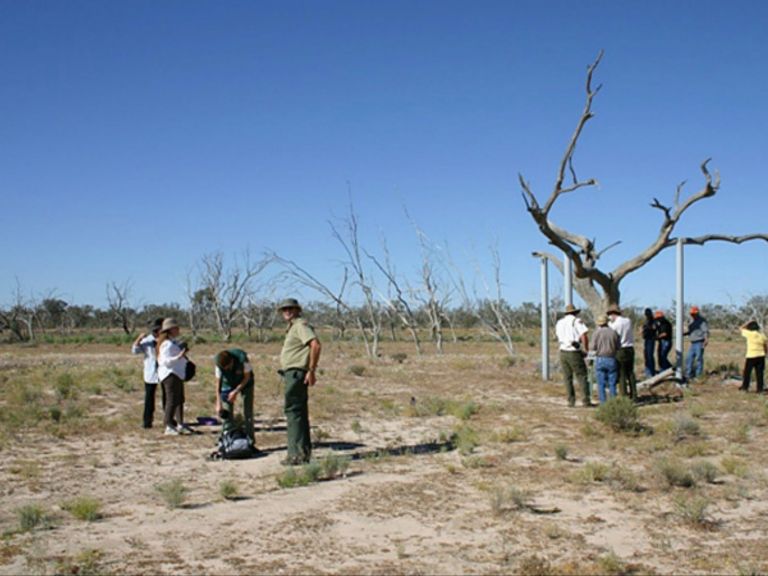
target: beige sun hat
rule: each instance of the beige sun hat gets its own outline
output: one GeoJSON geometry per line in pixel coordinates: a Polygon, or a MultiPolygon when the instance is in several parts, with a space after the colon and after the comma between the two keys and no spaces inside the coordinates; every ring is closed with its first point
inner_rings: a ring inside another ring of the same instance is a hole
{"type": "Polygon", "coordinates": [[[567,304],[564,310],[564,314],[578,314],[581,310],[577,308],[571,304],[567,304]]]}
{"type": "Polygon", "coordinates": [[[179,325],[176,319],[168,317],[163,320],[160,332],[166,332],[174,328],[179,328],[179,325]]]}
{"type": "Polygon", "coordinates": [[[606,316],[605,315],[601,315],[599,316],[598,316],[596,321],[597,325],[602,326],[607,325],[608,321],[606,316]]]}

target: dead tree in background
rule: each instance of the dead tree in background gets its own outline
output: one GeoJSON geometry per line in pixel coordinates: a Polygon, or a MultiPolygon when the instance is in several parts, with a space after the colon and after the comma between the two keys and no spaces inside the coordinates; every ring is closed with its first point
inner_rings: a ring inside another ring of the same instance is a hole
{"type": "MultiPolygon", "coordinates": [[[[572,163],[578,140],[586,124],[593,117],[592,102],[602,86],[592,87],[592,77],[603,55],[602,50],[594,62],[588,67],[586,81],[586,100],[584,108],[558,167],[557,177],[552,191],[542,206],[523,176],[519,175],[523,198],[528,212],[550,244],[562,251],[572,262],[575,276],[574,287],[596,316],[612,304],[620,305],[620,284],[628,275],[644,266],[665,249],[675,246],[678,239],[672,236],[675,227],[687,210],[698,201],[714,196],[720,188],[720,178],[716,172],[713,178],[707,167],[709,159],[699,166],[705,180],[701,190],[684,199],[680,198],[685,181],[677,186],[672,205],[668,205],[655,198],[650,206],[662,212],[663,218],[658,235],[642,252],[608,272],[598,267],[598,261],[605,251],[619,243],[614,243],[601,250],[596,247],[596,240],[574,233],[559,226],[551,220],[550,215],[557,200],[564,195],[597,184],[597,179],[579,179],[572,163]],[[571,178],[566,182],[566,172],[571,178]]],[[[703,236],[683,239],[685,243],[700,245],[712,241],[722,241],[739,244],[746,241],[757,239],[768,241],[768,234],[753,234],[742,236],[732,236],[717,234],[709,234],[703,236]]],[[[562,271],[562,262],[556,255],[546,252],[539,252],[534,255],[548,258],[562,271]]]]}
{"type": "Polygon", "coordinates": [[[382,316],[379,304],[374,296],[374,288],[372,280],[365,270],[361,255],[362,248],[360,244],[357,217],[350,201],[348,216],[342,221],[346,229],[345,234],[341,233],[333,223],[329,222],[334,237],[340,243],[347,255],[346,262],[354,275],[353,283],[361,290],[364,298],[365,321],[358,316],[358,325],[363,334],[367,355],[371,358],[377,358],[382,325],[382,316]]]}
{"type": "Polygon", "coordinates": [[[419,288],[412,291],[413,295],[422,305],[423,310],[428,317],[430,328],[430,333],[438,353],[443,353],[444,339],[443,323],[446,319],[445,309],[450,301],[451,295],[449,291],[444,291],[442,280],[436,272],[436,265],[435,250],[424,232],[414,224],[421,251],[421,275],[419,288]]]}
{"type": "Polygon", "coordinates": [[[225,342],[230,342],[232,335],[232,330],[235,322],[241,314],[244,303],[251,294],[254,280],[266,269],[270,262],[270,258],[266,257],[256,262],[251,261],[250,254],[246,252],[241,265],[237,260],[233,266],[225,267],[223,254],[219,253],[208,254],[203,256],[200,265],[200,286],[206,296],[210,299],[217,330],[225,342]]]}
{"type": "Polygon", "coordinates": [[[384,256],[384,262],[383,264],[376,258],[368,253],[367,255],[372,261],[387,280],[388,284],[388,294],[383,296],[388,312],[398,317],[404,327],[407,328],[411,336],[418,355],[422,354],[421,342],[418,333],[418,321],[404,290],[397,279],[397,275],[392,265],[386,241],[382,241],[384,256]]]}
{"type": "Polygon", "coordinates": [[[133,315],[134,311],[129,307],[129,300],[131,289],[130,281],[126,281],[119,285],[114,282],[107,284],[106,291],[106,295],[110,314],[114,322],[122,328],[125,334],[131,334],[133,327],[133,315]]]}

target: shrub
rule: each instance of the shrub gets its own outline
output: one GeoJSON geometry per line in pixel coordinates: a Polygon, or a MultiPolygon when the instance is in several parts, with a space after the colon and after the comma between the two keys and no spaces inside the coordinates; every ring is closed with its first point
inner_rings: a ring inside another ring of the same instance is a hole
{"type": "Polygon", "coordinates": [[[678,442],[690,437],[697,437],[701,435],[701,431],[699,423],[686,415],[679,415],[675,417],[672,428],[673,439],[678,442]]]}
{"type": "Polygon", "coordinates": [[[44,507],[39,504],[28,504],[17,509],[17,514],[19,522],[19,529],[24,532],[31,531],[39,527],[50,527],[51,519],[44,507]]]}
{"type": "Polygon", "coordinates": [[[567,460],[568,454],[568,447],[559,443],[554,449],[556,458],[559,460],[567,460]]]}
{"type": "Polygon", "coordinates": [[[349,372],[354,375],[359,377],[363,377],[366,371],[366,367],[362,365],[351,365],[348,369],[349,372]]]}
{"type": "Polygon", "coordinates": [[[509,485],[507,486],[497,486],[492,490],[490,500],[492,511],[497,517],[511,511],[519,511],[530,507],[530,493],[520,489],[515,486],[509,485]]]}
{"type": "Polygon", "coordinates": [[[177,479],[171,479],[156,485],[155,490],[161,497],[170,510],[182,507],[186,499],[188,492],[188,490],[181,479],[175,478],[177,479]]]}
{"type": "Polygon", "coordinates": [[[720,463],[724,471],[728,474],[743,478],[746,477],[748,470],[748,464],[739,458],[733,457],[725,457],[721,459],[720,463]]]}
{"type": "Polygon", "coordinates": [[[70,513],[79,520],[92,522],[101,519],[103,516],[101,512],[101,502],[97,499],[85,496],[71,500],[63,505],[62,508],[70,513]]]}
{"type": "Polygon", "coordinates": [[[712,523],[707,514],[707,509],[710,503],[706,498],[700,497],[691,498],[691,499],[680,497],[675,500],[675,507],[677,515],[686,523],[696,527],[707,527],[712,523]]]}
{"type": "Polygon", "coordinates": [[[511,443],[523,441],[527,440],[527,435],[524,430],[516,426],[509,428],[505,428],[493,433],[493,440],[502,443],[511,443]]]}
{"type": "Polygon", "coordinates": [[[696,480],[692,472],[679,461],[672,459],[662,459],[657,464],[657,468],[663,480],[671,487],[677,486],[680,487],[692,487],[696,484],[696,480]]]}
{"type": "Polygon", "coordinates": [[[58,400],[64,400],[77,397],[76,385],[74,377],[70,373],[66,372],[59,375],[55,384],[55,390],[58,400]]]}
{"type": "Polygon", "coordinates": [[[238,485],[234,480],[226,479],[221,481],[219,485],[219,492],[220,496],[226,500],[231,500],[237,498],[239,494],[238,485]]]}
{"type": "Polygon", "coordinates": [[[459,451],[463,455],[471,454],[478,445],[478,436],[476,431],[470,427],[465,425],[458,428],[452,435],[451,442],[459,451]]]}
{"type": "Polygon", "coordinates": [[[470,400],[470,401],[463,403],[457,403],[450,406],[450,413],[461,420],[468,420],[479,411],[479,407],[475,402],[470,400]]]}
{"type": "Polygon", "coordinates": [[[407,353],[401,352],[397,352],[399,353],[395,353],[390,356],[392,360],[399,364],[401,364],[406,360],[408,356],[407,353]]]}
{"type": "Polygon", "coordinates": [[[575,475],[575,480],[579,483],[586,484],[605,481],[609,478],[610,468],[608,465],[600,462],[587,462],[575,475]]]}
{"type": "Polygon", "coordinates": [[[597,420],[611,427],[614,431],[621,432],[637,432],[640,428],[640,424],[638,418],[638,410],[632,399],[621,396],[619,397],[611,398],[599,406],[596,412],[595,416],[597,420]]]}
{"type": "Polygon", "coordinates": [[[715,465],[708,461],[702,461],[695,464],[692,468],[692,472],[697,479],[705,481],[707,483],[713,483],[715,482],[720,471],[715,465]]]}
{"type": "Polygon", "coordinates": [[[321,474],[324,479],[329,480],[341,476],[345,476],[347,470],[350,462],[350,458],[345,456],[334,454],[330,454],[321,460],[320,459],[321,474]]]}

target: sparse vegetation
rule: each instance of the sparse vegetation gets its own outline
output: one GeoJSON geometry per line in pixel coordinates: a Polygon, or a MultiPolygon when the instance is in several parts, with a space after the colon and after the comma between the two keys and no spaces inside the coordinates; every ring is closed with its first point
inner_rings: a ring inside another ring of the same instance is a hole
{"type": "Polygon", "coordinates": [[[173,478],[155,485],[155,490],[169,509],[176,509],[182,507],[186,500],[189,490],[181,479],[177,478],[173,478]]]}
{"type": "Polygon", "coordinates": [[[222,498],[226,500],[233,500],[239,496],[239,485],[236,481],[229,479],[225,479],[220,482],[219,487],[219,493],[222,498]]]}
{"type": "Polygon", "coordinates": [[[623,396],[614,397],[609,399],[598,407],[595,416],[597,420],[608,426],[613,430],[617,432],[630,433],[635,433],[640,430],[640,426],[638,410],[635,404],[630,398],[623,396]]]}
{"type": "Polygon", "coordinates": [[[28,532],[40,528],[48,528],[52,523],[52,517],[48,511],[40,504],[35,503],[22,506],[17,509],[17,514],[19,526],[19,530],[23,532],[28,532]]]}
{"type": "Polygon", "coordinates": [[[91,522],[102,518],[101,508],[102,506],[101,502],[96,498],[88,496],[82,496],[63,503],[62,508],[70,513],[79,520],[91,522]]]}

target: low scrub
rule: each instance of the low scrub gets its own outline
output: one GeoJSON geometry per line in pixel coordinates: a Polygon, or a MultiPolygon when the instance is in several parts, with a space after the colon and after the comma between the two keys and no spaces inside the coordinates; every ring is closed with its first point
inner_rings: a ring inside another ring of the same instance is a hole
{"type": "Polygon", "coordinates": [[[169,509],[174,509],[182,507],[186,500],[188,493],[188,488],[186,487],[181,479],[175,478],[177,479],[171,479],[156,485],[155,490],[159,495],[169,509]]]}
{"type": "Polygon", "coordinates": [[[638,433],[642,428],[639,419],[638,409],[632,399],[622,396],[611,398],[599,406],[595,415],[596,419],[609,427],[616,432],[631,433],[638,433]]]}
{"type": "Polygon", "coordinates": [[[65,503],[62,508],[79,520],[91,522],[101,519],[103,516],[101,509],[102,504],[98,499],[86,496],[76,498],[65,503]]]}
{"type": "Polygon", "coordinates": [[[656,467],[659,474],[663,482],[669,487],[680,487],[689,488],[696,485],[696,478],[692,470],[676,459],[667,459],[665,458],[658,461],[656,467]]]}
{"type": "Polygon", "coordinates": [[[278,485],[282,488],[291,488],[305,486],[317,482],[331,480],[336,478],[345,476],[349,465],[349,458],[332,454],[321,459],[310,462],[299,467],[290,467],[277,476],[276,480],[278,485]]]}
{"type": "Polygon", "coordinates": [[[50,528],[52,524],[52,517],[46,509],[40,504],[28,504],[16,509],[19,525],[19,531],[26,532],[41,528],[50,528]]]}

